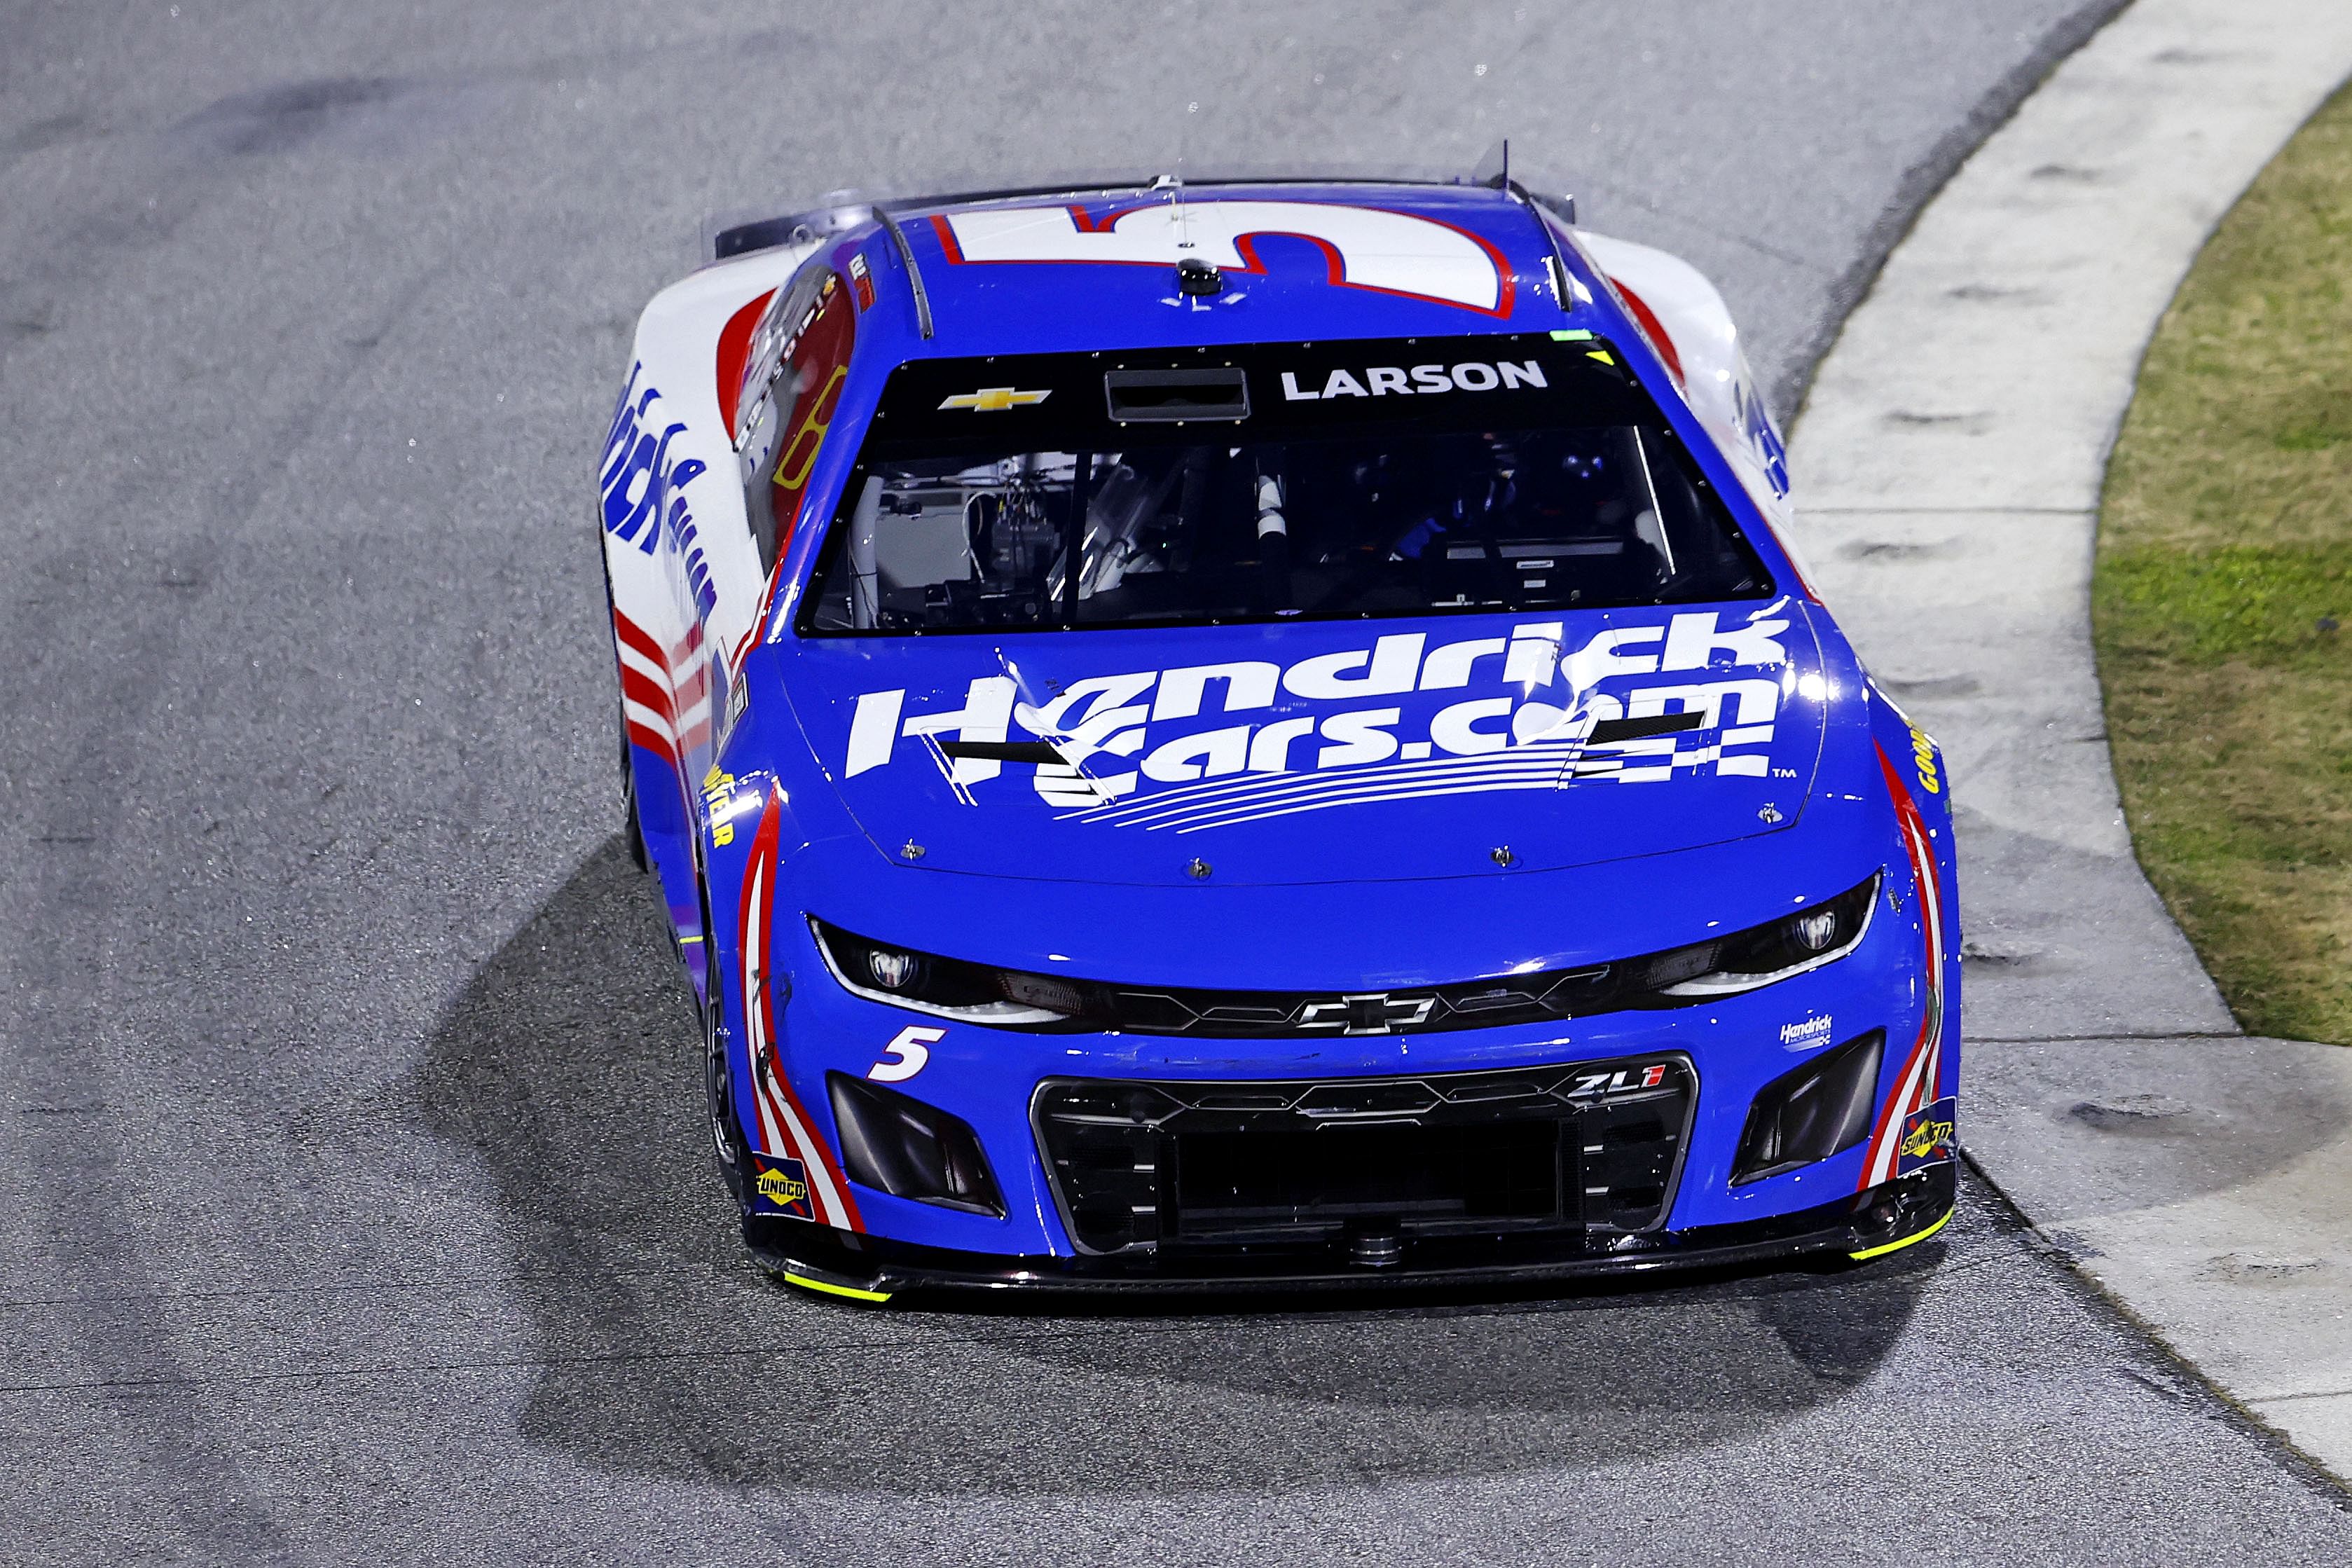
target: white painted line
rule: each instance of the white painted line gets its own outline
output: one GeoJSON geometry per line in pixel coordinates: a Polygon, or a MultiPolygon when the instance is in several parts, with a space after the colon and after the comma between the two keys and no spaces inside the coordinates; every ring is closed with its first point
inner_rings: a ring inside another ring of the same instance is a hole
{"type": "Polygon", "coordinates": [[[1974,1157],[2037,1225],[2216,1383],[2343,1478],[2352,1467],[2352,1051],[2243,1038],[2133,860],[2107,755],[2086,620],[2094,528],[2104,468],[2147,342],[2211,228],[2299,125],[2352,70],[2352,5],[2314,0],[2138,0],[2054,72],[1927,206],[1820,368],[1793,446],[1801,533],[1834,608],[1874,670],[1948,748],[1959,808],[1968,968],[1963,1137],[1974,1157]]]}

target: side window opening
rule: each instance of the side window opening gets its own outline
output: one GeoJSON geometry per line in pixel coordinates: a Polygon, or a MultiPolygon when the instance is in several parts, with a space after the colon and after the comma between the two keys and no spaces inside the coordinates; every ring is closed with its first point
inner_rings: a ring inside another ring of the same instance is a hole
{"type": "Polygon", "coordinates": [[[748,409],[737,440],[745,495],[746,514],[764,572],[771,571],[794,534],[809,477],[839,402],[855,342],[856,309],[851,289],[830,268],[809,271],[780,295],[754,333],[740,405],[748,409]]]}

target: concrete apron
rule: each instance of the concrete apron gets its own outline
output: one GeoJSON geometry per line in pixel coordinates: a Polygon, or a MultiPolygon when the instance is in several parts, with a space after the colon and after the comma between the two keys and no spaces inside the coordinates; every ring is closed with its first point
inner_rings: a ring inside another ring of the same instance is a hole
{"type": "Polygon", "coordinates": [[[1958,804],[1968,984],[1962,1134],[1970,1157],[2042,1232],[2225,1392],[2344,1479],[2352,1467],[2352,1050],[2244,1037],[2137,866],[2113,778],[2088,630],[2088,588],[2103,470],[2157,322],[2218,219],[2352,68],[2352,5],[2298,0],[2137,0],[2054,72],[1927,207],[1821,366],[1792,447],[1801,539],[1825,595],[1883,686],[1946,746],[1958,804]]]}

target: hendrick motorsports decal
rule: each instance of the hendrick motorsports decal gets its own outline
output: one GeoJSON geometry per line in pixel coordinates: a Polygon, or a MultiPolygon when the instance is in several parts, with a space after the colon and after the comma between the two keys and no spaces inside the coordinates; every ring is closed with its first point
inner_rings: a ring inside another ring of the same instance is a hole
{"type": "Polygon", "coordinates": [[[1562,622],[1523,624],[1502,636],[1435,643],[1424,632],[1382,636],[1367,647],[1318,654],[1286,665],[1244,660],[1079,679],[1034,704],[1013,674],[972,679],[959,708],[911,711],[905,688],[866,692],[856,698],[843,767],[845,778],[892,766],[939,767],[965,803],[1019,784],[1001,778],[1007,764],[1031,764],[1037,795],[1077,819],[1183,831],[1382,800],[1563,786],[1585,779],[1633,784],[1695,775],[1773,777],[1770,748],[1781,706],[1801,686],[1782,639],[1790,624],[1773,605],[1738,623],[1715,611],[1677,614],[1663,624],[1612,626],[1567,648],[1562,622]],[[1273,715],[1279,693],[1338,710],[1273,715]],[[1679,677],[1602,692],[1599,683],[1644,676],[1679,677]]]}
{"type": "Polygon", "coordinates": [[[652,556],[665,535],[680,554],[698,616],[707,617],[718,600],[698,528],[682,492],[686,483],[706,471],[707,464],[691,457],[670,462],[670,445],[687,427],[683,422],[667,418],[661,392],[642,381],[643,365],[635,365],[608,435],[600,471],[603,523],[607,532],[652,556]]]}
{"type": "Polygon", "coordinates": [[[1827,1016],[1813,1016],[1798,1022],[1784,1025],[1779,1033],[1781,1045],[1796,1048],[1805,1048],[1829,1043],[1832,1030],[1832,1019],[1827,1016]]]}

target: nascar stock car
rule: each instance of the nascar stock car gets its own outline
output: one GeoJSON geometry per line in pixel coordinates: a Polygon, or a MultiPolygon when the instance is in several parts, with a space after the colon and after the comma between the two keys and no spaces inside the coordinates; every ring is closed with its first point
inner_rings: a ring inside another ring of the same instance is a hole
{"type": "Polygon", "coordinates": [[[1192,181],[846,205],[720,231],[711,262],[648,305],[600,465],[602,539],[619,669],[630,844],[657,879],[701,1016],[710,1133],[755,1258],[786,1280],[871,1301],[916,1287],[1214,1288],[1568,1277],[1794,1257],[1864,1259],[1931,1236],[1954,1205],[1959,940],[1949,806],[1939,752],[1864,671],[1793,553],[1784,453],[1717,293],[1683,261],[1578,228],[1572,204],[1497,179],[1192,181]]]}

